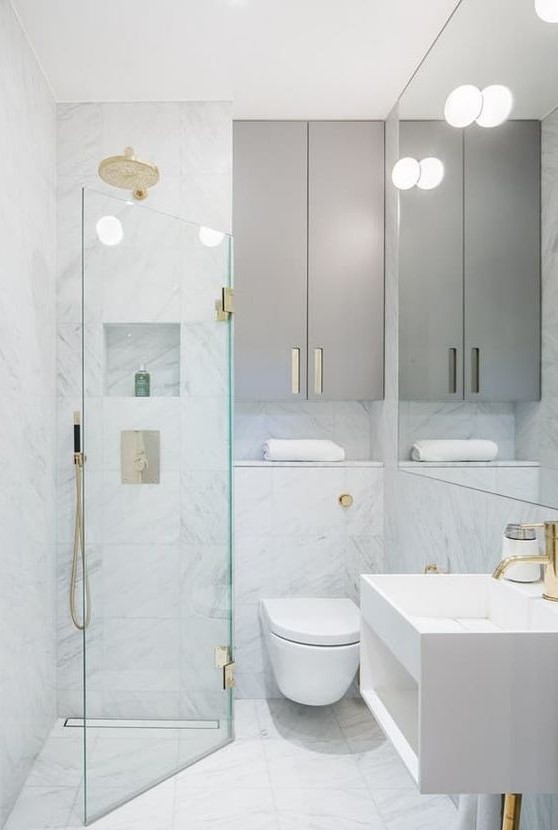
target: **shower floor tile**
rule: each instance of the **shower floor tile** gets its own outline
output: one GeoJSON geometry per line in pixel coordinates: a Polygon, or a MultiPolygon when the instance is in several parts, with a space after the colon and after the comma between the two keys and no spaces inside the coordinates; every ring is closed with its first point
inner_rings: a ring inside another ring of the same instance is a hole
{"type": "MultiPolygon", "coordinates": [[[[241,700],[236,702],[236,741],[109,813],[92,824],[99,830],[243,830],[436,830],[447,830],[457,814],[452,802],[446,796],[420,796],[400,760],[359,699],[345,699],[336,705],[312,710],[284,700],[241,700]]],[[[149,783],[143,768],[150,757],[153,776],[176,761],[177,766],[211,749],[209,730],[191,730],[172,738],[163,730],[153,730],[151,746],[141,745],[141,730],[88,729],[89,783],[93,809],[126,800],[132,788],[149,783]]],[[[80,827],[83,795],[81,737],[58,721],[37,760],[4,830],[76,830],[80,827]]]]}

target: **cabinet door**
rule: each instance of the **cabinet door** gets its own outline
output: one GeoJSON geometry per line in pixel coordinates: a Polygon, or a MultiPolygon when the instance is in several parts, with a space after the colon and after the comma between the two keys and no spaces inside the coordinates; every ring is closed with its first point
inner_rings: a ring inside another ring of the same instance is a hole
{"type": "Polygon", "coordinates": [[[286,401],[306,398],[307,309],[307,122],[259,122],[241,121],[234,124],[233,143],[233,215],[235,306],[235,379],[236,397],[241,400],[286,401]]]}
{"type": "Polygon", "coordinates": [[[309,296],[308,337],[308,399],[345,400],[370,400],[383,398],[384,308],[384,127],[383,122],[310,122],[309,127],[309,229],[308,274],[309,296]]]}
{"type": "Polygon", "coordinates": [[[399,274],[400,291],[399,322],[400,337],[399,354],[400,396],[404,400],[420,400],[439,401],[463,399],[463,137],[461,132],[440,121],[401,122],[400,129],[400,157],[411,156],[417,159],[434,156],[443,161],[445,172],[444,179],[436,189],[422,190],[416,187],[400,193],[400,251],[399,274]]]}
{"type": "Polygon", "coordinates": [[[495,129],[469,128],[465,134],[465,397],[470,400],[489,401],[525,401],[539,399],[540,393],[540,124],[534,121],[511,121],[495,129]]]}

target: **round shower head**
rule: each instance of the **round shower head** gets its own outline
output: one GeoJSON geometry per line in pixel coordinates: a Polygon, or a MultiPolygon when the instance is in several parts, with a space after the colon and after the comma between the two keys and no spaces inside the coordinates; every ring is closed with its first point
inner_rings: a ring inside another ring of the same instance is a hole
{"type": "Polygon", "coordinates": [[[99,175],[108,185],[132,191],[133,197],[141,201],[148,196],[148,189],[159,182],[159,170],[155,164],[137,159],[132,148],[127,146],[123,155],[108,157],[100,162],[98,170],[99,175]]]}

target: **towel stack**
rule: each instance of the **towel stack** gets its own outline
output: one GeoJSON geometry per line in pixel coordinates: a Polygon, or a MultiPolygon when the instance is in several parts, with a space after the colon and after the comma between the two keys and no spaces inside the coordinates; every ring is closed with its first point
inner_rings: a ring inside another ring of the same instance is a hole
{"type": "Polygon", "coordinates": [[[288,461],[301,462],[339,462],[345,460],[345,453],[344,449],[330,440],[308,439],[299,440],[277,439],[270,439],[263,444],[264,460],[282,462],[288,461]]]}

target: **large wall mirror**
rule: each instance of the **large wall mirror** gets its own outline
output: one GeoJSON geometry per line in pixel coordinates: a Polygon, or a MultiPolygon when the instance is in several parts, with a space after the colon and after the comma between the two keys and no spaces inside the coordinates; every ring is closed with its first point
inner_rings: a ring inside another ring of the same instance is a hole
{"type": "Polygon", "coordinates": [[[558,0],[462,0],[399,101],[399,160],[391,175],[400,192],[399,305],[399,463],[402,470],[551,507],[558,508],[558,0]]]}

